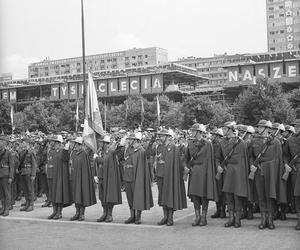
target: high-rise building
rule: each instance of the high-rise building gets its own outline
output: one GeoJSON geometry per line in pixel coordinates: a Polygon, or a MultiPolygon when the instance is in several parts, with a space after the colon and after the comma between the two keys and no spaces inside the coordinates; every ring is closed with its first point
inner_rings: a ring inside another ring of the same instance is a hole
{"type": "MultiPolygon", "coordinates": [[[[161,48],[155,47],[149,47],[151,48],[132,49],[110,53],[91,55],[86,57],[86,69],[93,71],[100,71],[120,69],[124,69],[132,67],[155,65],[159,65],[163,64],[168,63],[168,54],[167,50],[161,48]]],[[[56,60],[45,59],[44,61],[30,64],[28,67],[28,77],[32,78],[54,76],[82,73],[83,70],[82,65],[82,57],[77,57],[73,58],[69,58],[56,60]]]]}
{"type": "Polygon", "coordinates": [[[227,74],[227,70],[222,67],[225,65],[242,63],[248,61],[247,57],[243,54],[229,55],[226,53],[219,55],[215,55],[212,57],[204,58],[190,57],[178,59],[175,63],[176,63],[193,68],[196,68],[199,75],[205,77],[209,79],[209,85],[222,85],[226,83],[228,77],[227,74]]]}
{"type": "Polygon", "coordinates": [[[268,47],[268,51],[280,51],[295,50],[300,49],[300,0],[266,0],[267,26],[268,47]]]}

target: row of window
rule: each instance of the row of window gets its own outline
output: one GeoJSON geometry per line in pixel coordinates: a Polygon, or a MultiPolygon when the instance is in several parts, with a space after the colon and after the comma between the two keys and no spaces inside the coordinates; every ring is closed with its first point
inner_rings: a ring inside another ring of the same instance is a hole
{"type": "MultiPolygon", "coordinates": [[[[276,47],[270,47],[270,49],[268,50],[273,51],[281,51],[286,50],[289,46],[280,46],[276,47]]],[[[290,48],[287,49],[290,49],[296,49],[297,47],[297,46],[292,46],[294,45],[290,46],[290,47],[290,48]]],[[[298,44],[298,50],[299,48],[300,50],[300,44],[298,44]]]]}

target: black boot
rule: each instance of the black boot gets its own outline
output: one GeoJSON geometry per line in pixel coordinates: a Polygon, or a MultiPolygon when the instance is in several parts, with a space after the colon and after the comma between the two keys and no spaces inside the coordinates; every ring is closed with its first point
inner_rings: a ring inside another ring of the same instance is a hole
{"type": "Polygon", "coordinates": [[[141,215],[142,211],[141,210],[137,210],[136,214],[135,223],[136,224],[141,224],[141,215]]]}
{"type": "Polygon", "coordinates": [[[70,218],[71,221],[78,220],[80,211],[79,205],[77,205],[75,204],[76,211],[74,216],[70,218]]]}
{"type": "Polygon", "coordinates": [[[225,205],[221,205],[220,208],[220,218],[226,218],[226,216],[225,205]]]}
{"type": "Polygon", "coordinates": [[[62,218],[62,210],[63,208],[61,204],[58,204],[57,207],[57,212],[53,218],[55,220],[57,220],[62,218]]]}
{"type": "Polygon", "coordinates": [[[57,212],[57,207],[56,203],[53,203],[53,211],[51,215],[47,217],[49,218],[47,219],[53,219],[57,212]]]}
{"type": "Polygon", "coordinates": [[[173,220],[173,216],[174,212],[172,208],[170,209],[168,209],[168,215],[167,226],[173,226],[174,222],[173,220]]]}
{"type": "Polygon", "coordinates": [[[267,221],[266,212],[261,212],[261,221],[258,227],[260,230],[261,228],[261,230],[266,228],[267,226],[267,221]]]}
{"type": "Polygon", "coordinates": [[[300,230],[300,213],[297,213],[297,224],[295,228],[296,230],[300,230]]]}
{"type": "Polygon", "coordinates": [[[274,226],[272,212],[268,212],[267,214],[268,220],[268,228],[271,230],[275,229],[275,224],[274,226]]]}
{"type": "Polygon", "coordinates": [[[34,204],[32,200],[31,202],[30,200],[29,205],[25,210],[26,212],[30,212],[34,210],[34,204]]]}
{"type": "Polygon", "coordinates": [[[125,221],[125,225],[126,224],[134,223],[135,221],[135,210],[134,210],[130,208],[130,217],[125,221]]]}
{"type": "Polygon", "coordinates": [[[0,210],[0,215],[4,215],[3,214],[5,210],[5,203],[2,199],[1,204],[2,206],[0,210]]]}
{"type": "Polygon", "coordinates": [[[195,219],[193,223],[192,222],[192,226],[198,226],[200,222],[200,209],[195,209],[195,219]]]}
{"type": "MultiPolygon", "coordinates": [[[[104,205],[103,208],[103,214],[98,220],[97,218],[97,222],[101,222],[105,221],[107,216],[108,210],[108,209],[107,205],[104,205]]],[[[78,215],[79,217],[79,212],[78,215]]]]}
{"type": "Polygon", "coordinates": [[[247,210],[247,218],[248,220],[252,220],[253,218],[253,204],[252,203],[248,203],[247,210]]]}
{"type": "Polygon", "coordinates": [[[26,210],[29,206],[30,203],[27,199],[24,206],[20,205],[22,206],[20,210],[21,211],[26,211],[26,210]]]}
{"type": "Polygon", "coordinates": [[[234,227],[237,228],[241,227],[241,211],[236,211],[236,214],[234,220],[234,227]]]}
{"type": "Polygon", "coordinates": [[[211,218],[220,218],[221,212],[221,207],[219,202],[216,202],[216,211],[212,216],[211,214],[211,218]]]}
{"type": "Polygon", "coordinates": [[[223,226],[228,227],[234,226],[234,212],[231,210],[229,210],[229,219],[225,224],[225,225],[223,226]]]}
{"type": "Polygon", "coordinates": [[[85,207],[84,206],[80,206],[79,216],[78,221],[84,221],[85,219],[85,207]]]}
{"type": "Polygon", "coordinates": [[[285,204],[280,204],[280,211],[279,218],[280,220],[284,221],[288,218],[286,218],[285,208],[285,204]]]}
{"type": "Polygon", "coordinates": [[[111,206],[108,206],[107,211],[107,216],[105,222],[108,223],[112,222],[113,220],[112,214],[113,208],[112,204],[111,206]]]}
{"type": "Polygon", "coordinates": [[[207,211],[206,210],[202,210],[201,220],[200,221],[199,226],[206,226],[207,224],[207,211]]]}
{"type": "Polygon", "coordinates": [[[167,223],[168,217],[168,211],[167,207],[164,206],[163,208],[163,212],[164,218],[163,216],[162,220],[157,223],[159,225],[163,225],[167,223]]]}
{"type": "Polygon", "coordinates": [[[5,202],[3,203],[4,211],[2,214],[2,216],[8,216],[9,214],[9,206],[7,202],[5,202]]]}
{"type": "Polygon", "coordinates": [[[41,207],[49,207],[51,204],[51,202],[47,200],[44,202],[44,205],[43,203],[41,207]]]}

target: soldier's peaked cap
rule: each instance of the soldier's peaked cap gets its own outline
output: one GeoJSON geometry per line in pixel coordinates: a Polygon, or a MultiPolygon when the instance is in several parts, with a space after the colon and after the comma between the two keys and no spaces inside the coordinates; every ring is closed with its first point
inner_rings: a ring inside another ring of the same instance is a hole
{"type": "Polygon", "coordinates": [[[272,128],[272,124],[271,121],[265,120],[260,120],[257,125],[258,126],[263,127],[272,128]]]}

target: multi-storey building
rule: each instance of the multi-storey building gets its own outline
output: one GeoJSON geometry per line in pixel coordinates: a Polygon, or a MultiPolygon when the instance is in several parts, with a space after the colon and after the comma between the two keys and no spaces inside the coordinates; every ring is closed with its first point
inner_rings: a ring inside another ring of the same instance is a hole
{"type": "Polygon", "coordinates": [[[222,55],[215,55],[212,57],[206,58],[202,58],[190,57],[179,59],[176,63],[186,66],[196,68],[199,75],[203,77],[209,78],[209,84],[214,85],[221,85],[225,83],[228,78],[227,74],[227,70],[223,68],[224,65],[241,63],[247,61],[247,57],[243,54],[229,55],[226,53],[222,55]]]}
{"type": "Polygon", "coordinates": [[[267,24],[268,50],[269,51],[278,51],[295,50],[300,49],[300,0],[266,0],[267,24]]]}
{"type": "MultiPolygon", "coordinates": [[[[86,67],[88,70],[95,71],[121,69],[123,69],[140,66],[157,65],[168,63],[168,55],[167,50],[161,48],[155,47],[149,47],[151,48],[133,49],[110,53],[101,54],[86,56],[86,67]]],[[[28,77],[32,78],[54,76],[82,73],[83,69],[82,64],[82,57],[77,57],[73,58],[69,58],[56,60],[45,59],[44,61],[30,64],[28,67],[28,77]]]]}

